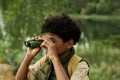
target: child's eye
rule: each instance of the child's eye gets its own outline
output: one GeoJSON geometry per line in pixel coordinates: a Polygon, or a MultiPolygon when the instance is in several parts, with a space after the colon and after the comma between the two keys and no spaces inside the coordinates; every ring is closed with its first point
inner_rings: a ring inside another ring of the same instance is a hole
{"type": "Polygon", "coordinates": [[[55,42],[55,39],[54,38],[50,38],[51,41],[54,42],[55,42]]]}

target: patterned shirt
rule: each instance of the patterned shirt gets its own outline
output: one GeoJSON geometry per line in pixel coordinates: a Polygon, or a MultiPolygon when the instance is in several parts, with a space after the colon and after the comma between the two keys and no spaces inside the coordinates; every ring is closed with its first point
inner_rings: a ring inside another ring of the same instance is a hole
{"type": "MultiPolygon", "coordinates": [[[[79,62],[79,63],[76,68],[74,72],[72,74],[70,80],[89,80],[88,74],[89,70],[88,63],[87,65],[86,61],[83,61],[79,62]]],[[[41,59],[34,64],[29,66],[27,78],[29,79],[27,80],[35,80],[35,75],[38,69],[40,69],[40,67],[45,60],[45,58],[43,58],[41,59]]]]}

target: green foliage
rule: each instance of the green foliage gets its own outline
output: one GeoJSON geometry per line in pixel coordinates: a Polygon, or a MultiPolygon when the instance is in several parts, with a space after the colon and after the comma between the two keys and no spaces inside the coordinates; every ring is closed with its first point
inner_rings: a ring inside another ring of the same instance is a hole
{"type": "Polygon", "coordinates": [[[92,14],[96,12],[96,3],[94,2],[90,2],[92,3],[88,3],[86,7],[86,12],[84,13],[88,14],[92,14]]]}
{"type": "Polygon", "coordinates": [[[9,51],[9,47],[10,48],[12,44],[10,42],[14,39],[9,35],[5,38],[7,39],[1,39],[0,42],[1,47],[0,52],[1,53],[0,56],[1,56],[0,59],[2,59],[6,62],[10,62],[10,58],[11,58],[13,54],[9,51]]]}
{"type": "Polygon", "coordinates": [[[96,13],[99,14],[111,14],[111,6],[112,8],[111,4],[112,6],[111,0],[100,0],[100,1],[96,6],[96,13]]]}
{"type": "Polygon", "coordinates": [[[88,2],[86,6],[85,13],[88,14],[101,14],[99,15],[104,14],[111,14],[112,5],[111,0],[99,0],[99,2],[94,2],[96,1],[90,2],[88,2]]]}
{"type": "Polygon", "coordinates": [[[113,36],[118,35],[120,34],[120,33],[119,29],[120,31],[119,20],[117,21],[109,21],[111,20],[105,21],[106,20],[103,21],[91,20],[87,19],[89,20],[83,20],[83,22],[82,22],[84,26],[83,28],[83,32],[86,34],[84,35],[88,37],[88,39],[103,39],[110,38],[108,37],[115,35],[113,36]]]}

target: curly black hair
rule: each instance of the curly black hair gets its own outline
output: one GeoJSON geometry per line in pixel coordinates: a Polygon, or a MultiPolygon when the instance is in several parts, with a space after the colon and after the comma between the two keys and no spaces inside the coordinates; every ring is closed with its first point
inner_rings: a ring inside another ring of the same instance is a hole
{"type": "Polygon", "coordinates": [[[42,26],[41,34],[42,33],[44,33],[49,32],[57,35],[61,38],[63,38],[61,39],[65,42],[70,40],[71,39],[75,40],[74,41],[74,43],[75,45],[77,41],[78,43],[80,36],[81,33],[80,28],[75,21],[71,19],[68,15],[64,14],[63,14],[59,16],[52,16],[46,19],[42,26]]]}

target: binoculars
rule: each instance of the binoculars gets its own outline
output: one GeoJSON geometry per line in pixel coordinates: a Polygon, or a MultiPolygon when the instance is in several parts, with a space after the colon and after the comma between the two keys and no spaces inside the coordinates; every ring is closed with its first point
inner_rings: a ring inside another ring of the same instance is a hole
{"type": "MultiPolygon", "coordinates": [[[[24,41],[25,46],[30,48],[33,49],[40,46],[41,44],[44,40],[43,40],[31,39],[33,40],[28,40],[24,41]]],[[[55,42],[55,39],[54,38],[50,38],[51,41],[54,42],[55,42]]]]}

